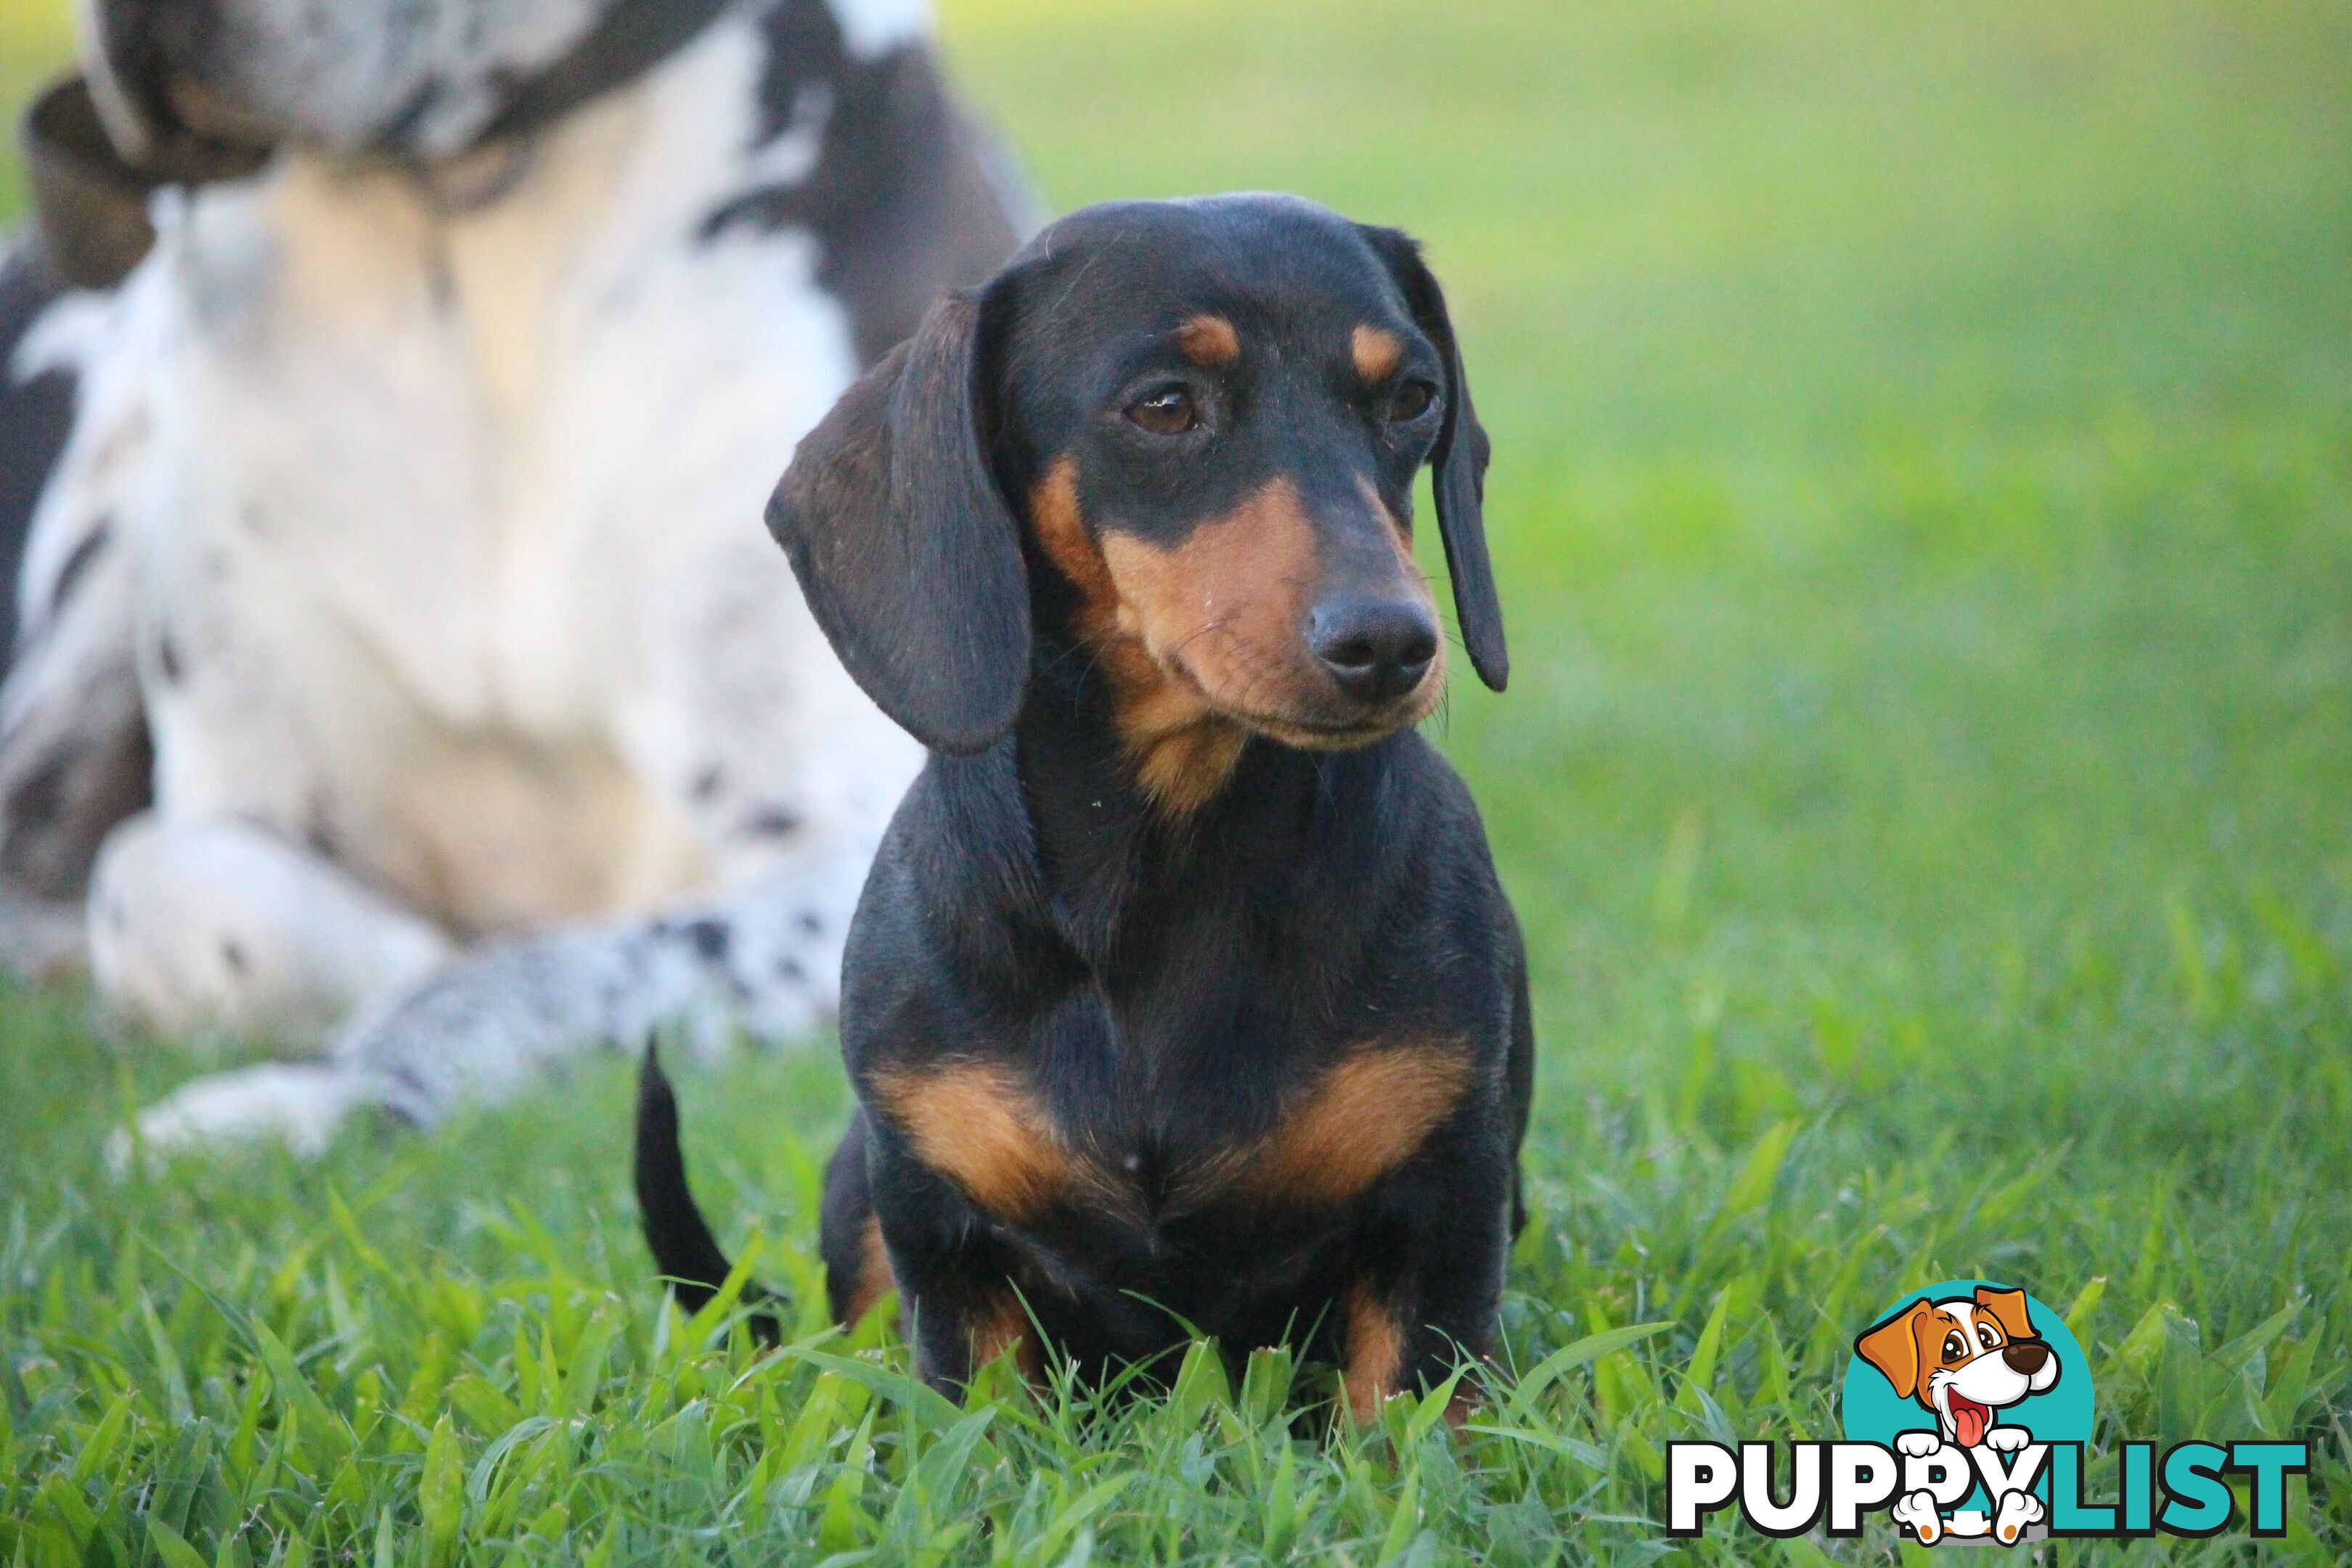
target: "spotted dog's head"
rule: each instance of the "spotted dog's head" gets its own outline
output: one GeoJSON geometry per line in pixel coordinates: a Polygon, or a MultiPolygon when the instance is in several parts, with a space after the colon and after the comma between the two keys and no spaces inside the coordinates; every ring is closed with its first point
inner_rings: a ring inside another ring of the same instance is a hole
{"type": "Polygon", "coordinates": [[[1915,1399],[1937,1416],[1940,1434],[1961,1447],[1975,1447],[1995,1423],[1994,1413],[2055,1386],[2061,1364],[2051,1346],[2033,1331],[2024,1292],[1979,1286],[1971,1297],[1918,1300],[1862,1334],[1856,1342],[1857,1354],[1885,1375],[1900,1397],[1915,1399]]]}
{"type": "Polygon", "coordinates": [[[85,70],[110,136],[126,158],[139,163],[177,141],[258,148],[290,141],[346,152],[381,152],[417,159],[443,158],[473,145],[526,90],[618,17],[637,10],[652,32],[716,8],[699,0],[77,0],[82,24],[85,70]]]}
{"type": "Polygon", "coordinates": [[[1293,198],[1253,195],[1092,207],[1052,226],[986,287],[940,301],[912,342],[879,365],[803,445],[770,512],[815,612],[849,668],[884,709],[935,751],[971,752],[1007,732],[1027,689],[1034,637],[1076,648],[1108,683],[1114,719],[1152,799],[1181,810],[1213,794],[1251,733],[1309,750],[1359,747],[1421,720],[1443,694],[1444,641],[1428,584],[1411,556],[1414,476],[1430,463],[1464,645],[1479,675],[1499,690],[1507,661],[1480,514],[1486,451],[1442,294],[1411,240],[1293,198]]]}

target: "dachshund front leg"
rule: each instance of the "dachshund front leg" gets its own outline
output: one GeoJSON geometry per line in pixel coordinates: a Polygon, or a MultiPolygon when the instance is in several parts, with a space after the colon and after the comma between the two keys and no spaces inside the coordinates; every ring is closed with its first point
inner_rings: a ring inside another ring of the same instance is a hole
{"type": "MultiPolygon", "coordinates": [[[[1493,1352],[1511,1217],[1511,1163],[1486,1149],[1474,1153],[1432,1150],[1391,1182],[1374,1210],[1356,1248],[1358,1265],[1338,1306],[1342,1344],[1342,1384],[1350,1411],[1358,1421],[1373,1420],[1391,1394],[1437,1386],[1466,1359],[1485,1361],[1493,1352]]],[[[1465,1379],[1447,1414],[1457,1426],[1475,1402],[1475,1388],[1465,1379]]]]}
{"type": "MultiPolygon", "coordinates": [[[[1022,1376],[1033,1384],[1042,1381],[1045,1364],[1042,1343],[1016,1279],[1013,1258],[990,1233],[986,1217],[953,1185],[916,1160],[898,1137],[861,1111],[858,1124],[868,1139],[868,1189],[890,1276],[898,1289],[919,1375],[929,1385],[950,1398],[960,1397],[975,1373],[1011,1349],[1022,1376]]],[[[838,1162],[828,1176],[827,1209],[835,1206],[834,1185],[846,1175],[838,1162]]]]}

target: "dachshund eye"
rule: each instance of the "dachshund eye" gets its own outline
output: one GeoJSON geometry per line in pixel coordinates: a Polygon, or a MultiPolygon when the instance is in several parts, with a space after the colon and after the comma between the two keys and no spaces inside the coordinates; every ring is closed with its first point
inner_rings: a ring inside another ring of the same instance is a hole
{"type": "Polygon", "coordinates": [[[1139,428],[1157,436],[1178,436],[1195,429],[1200,422],[1197,407],[1189,391],[1180,385],[1171,384],[1151,390],[1125,409],[1126,418],[1139,428]]]}
{"type": "Polygon", "coordinates": [[[1966,1359],[1969,1353],[1966,1342],[1957,1331],[1948,1334],[1943,1345],[1943,1358],[1947,1363],[1966,1359]]]}
{"type": "Polygon", "coordinates": [[[1998,1337],[1990,1325],[1979,1325],[1977,1331],[1979,1342],[1988,1350],[1995,1348],[1999,1342],[1998,1337]]]}
{"type": "Polygon", "coordinates": [[[1391,423],[1407,424],[1419,419],[1428,413],[1436,402],[1437,389],[1428,381],[1413,380],[1405,383],[1397,388],[1390,402],[1388,416],[1391,423]]]}

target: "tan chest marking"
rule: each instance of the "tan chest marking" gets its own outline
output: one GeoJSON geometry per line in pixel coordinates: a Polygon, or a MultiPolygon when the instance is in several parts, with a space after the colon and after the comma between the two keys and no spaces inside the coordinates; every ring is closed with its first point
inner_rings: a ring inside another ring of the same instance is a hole
{"type": "Polygon", "coordinates": [[[871,1086],[882,1111],[908,1141],[920,1162],[954,1184],[981,1208],[1003,1219],[1017,1220],[1034,1214],[1083,1180],[1083,1174],[1055,1137],[1047,1114],[1013,1068],[993,1063],[952,1063],[929,1071],[877,1073],[871,1086]]]}
{"type": "Polygon", "coordinates": [[[1454,1045],[1431,1043],[1372,1047],[1360,1051],[1334,1067],[1252,1153],[1243,1183],[1259,1196],[1314,1204],[1336,1204],[1353,1197],[1408,1161],[1456,1108],[1472,1075],[1471,1059],[1454,1045]]]}
{"type": "MultiPolygon", "coordinates": [[[[1177,1177],[1174,1191],[1186,1205],[1237,1197],[1250,1202],[1330,1206],[1348,1202],[1411,1159],[1458,1105],[1474,1069],[1467,1056],[1452,1044],[1417,1043],[1366,1048],[1332,1068],[1290,1107],[1267,1136],[1203,1157],[1177,1177]]],[[[1034,1216],[1059,1201],[1094,1202],[1108,1210],[1133,1210],[1136,1190],[1098,1161],[1071,1149],[1023,1076],[1004,1064],[963,1062],[926,1071],[877,1074],[871,1084],[881,1111],[908,1140],[918,1158],[997,1218],[1017,1222],[1034,1216]]]]}

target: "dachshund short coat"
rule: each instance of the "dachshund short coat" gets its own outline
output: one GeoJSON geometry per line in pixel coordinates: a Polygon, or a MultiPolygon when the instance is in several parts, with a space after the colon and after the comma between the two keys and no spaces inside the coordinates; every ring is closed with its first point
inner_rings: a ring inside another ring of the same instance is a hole
{"type": "MultiPolygon", "coordinates": [[[[860,1109],[827,1173],[822,1235],[835,1313],[848,1322],[896,1288],[927,1380],[948,1388],[1009,1348],[1034,1372],[1038,1337],[1087,1369],[1150,1358],[1202,1331],[1234,1353],[1283,1340],[1339,1364],[1358,1411],[1493,1348],[1534,1063],[1523,946],[1467,789],[1414,728],[1443,698],[1447,647],[1411,543],[1416,473],[1430,465],[1467,660],[1499,690],[1507,664],[1480,512],[1486,450],[1441,291],[1410,240],[1289,197],[1244,196],[1089,208],[1046,229],[990,284],[938,303],[914,340],[856,385],[803,445],[770,511],[815,615],[861,686],[931,753],[894,817],[853,922],[845,963],[842,1038],[860,1109]]],[[[653,1068],[638,1156],[655,1256],[673,1277],[709,1287],[724,1264],[686,1197],[671,1107],[653,1068]]]]}

